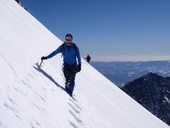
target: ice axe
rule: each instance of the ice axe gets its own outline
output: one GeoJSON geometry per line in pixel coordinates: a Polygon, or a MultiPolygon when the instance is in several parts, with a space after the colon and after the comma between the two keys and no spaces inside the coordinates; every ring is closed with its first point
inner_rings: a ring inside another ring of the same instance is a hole
{"type": "Polygon", "coordinates": [[[37,67],[39,67],[40,68],[43,62],[42,58],[40,64],[38,62],[36,63],[37,67]]]}

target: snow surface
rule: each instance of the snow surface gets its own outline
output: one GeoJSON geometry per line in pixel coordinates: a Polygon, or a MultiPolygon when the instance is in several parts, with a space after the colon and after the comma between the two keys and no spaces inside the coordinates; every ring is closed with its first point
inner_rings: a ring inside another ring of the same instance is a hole
{"type": "Polygon", "coordinates": [[[76,88],[74,92],[74,99],[70,98],[63,89],[64,85],[64,77],[61,69],[62,63],[62,57],[59,55],[49,60],[44,62],[42,69],[40,69],[33,65],[38,61],[40,61],[40,56],[48,54],[59,46],[63,42],[55,36],[38,21],[13,0],[0,0],[0,128],[170,128],[166,124],[153,115],[136,102],[123,92],[115,85],[107,79],[90,65],[84,61],[82,63],[82,71],[76,75],[76,88]]]}

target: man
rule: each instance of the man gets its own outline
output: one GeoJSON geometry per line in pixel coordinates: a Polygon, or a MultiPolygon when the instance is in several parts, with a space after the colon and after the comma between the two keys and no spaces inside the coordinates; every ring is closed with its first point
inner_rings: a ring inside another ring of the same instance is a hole
{"type": "Polygon", "coordinates": [[[15,0],[19,5],[20,1],[18,0],[15,0]]]}
{"type": "Polygon", "coordinates": [[[67,93],[68,93],[71,97],[74,89],[75,83],[75,79],[76,73],[81,71],[81,59],[79,49],[76,45],[77,44],[72,43],[73,37],[71,34],[67,34],[65,37],[65,42],[54,51],[52,53],[45,57],[41,57],[41,60],[43,60],[51,58],[57,54],[60,53],[62,53],[63,57],[63,62],[64,60],[63,67],[63,71],[65,78],[66,82],[65,83],[65,89],[67,93]],[[77,62],[77,58],[78,60],[78,65],[77,62]]]}
{"type": "Polygon", "coordinates": [[[84,59],[89,63],[91,59],[91,58],[89,54],[88,54],[86,58],[84,59]]]}
{"type": "Polygon", "coordinates": [[[15,0],[18,4],[22,6],[20,0],[15,0]]]}

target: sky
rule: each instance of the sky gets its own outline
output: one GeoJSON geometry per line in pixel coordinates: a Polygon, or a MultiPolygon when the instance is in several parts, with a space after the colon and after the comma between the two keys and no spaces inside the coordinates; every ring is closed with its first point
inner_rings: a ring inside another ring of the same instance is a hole
{"type": "Polygon", "coordinates": [[[74,40],[72,41],[79,46],[81,54],[83,58],[89,53],[93,61],[127,61],[131,60],[135,61],[142,60],[170,60],[170,0],[21,0],[21,2],[35,18],[36,18],[53,33],[59,38],[64,41],[64,38],[67,33],[72,33],[74,40]]]}

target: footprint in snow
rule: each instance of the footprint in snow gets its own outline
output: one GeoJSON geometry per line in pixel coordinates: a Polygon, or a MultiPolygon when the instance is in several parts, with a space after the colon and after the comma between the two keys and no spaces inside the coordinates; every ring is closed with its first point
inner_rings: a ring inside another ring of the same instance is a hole
{"type": "Polygon", "coordinates": [[[78,102],[74,100],[70,98],[71,99],[69,99],[72,104],[74,104],[74,105],[77,109],[82,110],[81,107],[76,103],[78,102]]]}
{"type": "Polygon", "coordinates": [[[78,126],[76,126],[73,122],[69,121],[70,125],[74,128],[78,128],[78,126]]]}
{"type": "Polygon", "coordinates": [[[32,87],[23,80],[20,81],[26,86],[30,88],[32,87]]]}
{"type": "Polygon", "coordinates": [[[7,127],[5,124],[4,125],[2,121],[0,121],[0,127],[4,128],[8,128],[7,127]]]}
{"type": "Polygon", "coordinates": [[[77,125],[81,124],[79,125],[83,125],[83,123],[80,117],[81,111],[82,110],[78,104],[77,105],[77,100],[70,98],[69,101],[71,102],[68,103],[69,107],[70,107],[69,112],[74,119],[77,123],[77,124],[70,121],[71,122],[69,122],[72,127],[74,128],[78,128],[77,125]]]}
{"type": "Polygon", "coordinates": [[[70,103],[68,103],[68,104],[75,113],[80,114],[80,110],[79,110],[74,106],[70,103]]]}
{"type": "Polygon", "coordinates": [[[77,123],[82,124],[83,124],[82,120],[71,110],[69,110],[69,112],[77,122],[77,123]]]}

